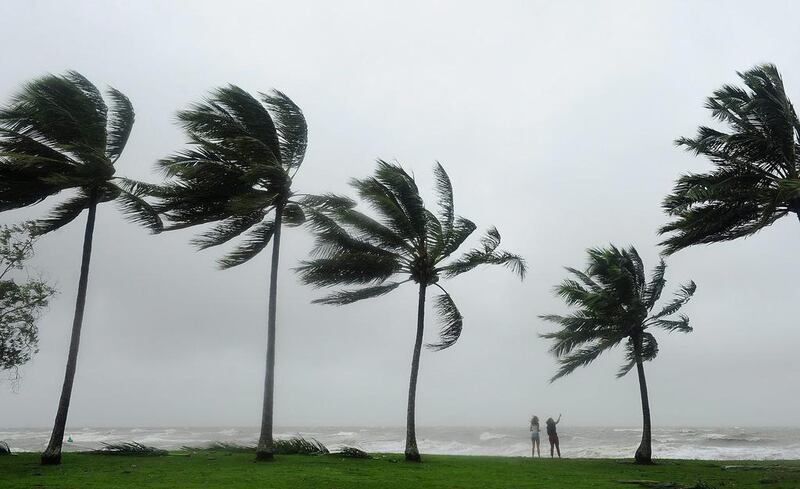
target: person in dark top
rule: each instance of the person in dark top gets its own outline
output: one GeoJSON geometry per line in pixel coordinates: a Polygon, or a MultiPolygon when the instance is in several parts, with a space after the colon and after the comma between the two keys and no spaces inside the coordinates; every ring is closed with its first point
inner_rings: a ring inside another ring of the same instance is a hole
{"type": "Polygon", "coordinates": [[[560,413],[558,419],[554,421],[552,418],[548,418],[546,422],[546,428],[550,444],[551,458],[553,457],[554,451],[554,447],[557,452],[559,458],[561,458],[559,443],[559,440],[556,429],[556,425],[560,422],[561,418],[561,414],[560,413]]]}

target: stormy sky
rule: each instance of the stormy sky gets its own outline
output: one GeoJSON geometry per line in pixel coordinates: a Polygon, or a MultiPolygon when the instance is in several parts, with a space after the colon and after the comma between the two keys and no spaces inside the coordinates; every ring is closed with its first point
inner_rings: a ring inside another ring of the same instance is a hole
{"type": "MultiPolygon", "coordinates": [[[[77,69],[100,87],[112,85],[131,97],[137,120],[116,174],[155,182],[154,161],[184,147],[185,137],[175,125],[175,113],[219,86],[232,82],[252,92],[280,88],[302,107],[309,123],[309,150],[294,188],[306,192],[349,192],[346,180],[373,172],[375,158],[395,160],[414,173],[431,206],[432,166],[440,160],[453,180],[457,212],[485,228],[495,224],[503,235],[503,247],[525,255],[531,272],[523,283],[505,269],[479,269],[448,284],[465,318],[463,336],[449,351],[423,353],[417,401],[418,425],[525,425],[529,415],[564,416],[564,423],[576,425],[637,425],[641,420],[636,376],[614,379],[623,352],[611,352],[590,367],[549,385],[556,364],[539,334],[552,329],[536,315],[567,311],[551,290],[566,274],[562,266],[584,267],[586,248],[611,243],[636,246],[651,269],[658,257],[656,229],[666,221],[659,204],[681,172],[706,170],[710,164],[675,147],[672,141],[711,121],[703,99],[724,83],[737,83],[736,72],[767,61],[778,64],[790,95],[800,101],[800,7],[786,2],[673,2],[155,2],[31,1],[0,3],[4,47],[0,59],[0,101],[6,102],[27,79],[77,69]]],[[[215,261],[224,250],[195,251],[188,245],[193,230],[153,235],[124,220],[112,204],[98,211],[85,323],[69,421],[70,426],[253,426],[259,423],[265,356],[268,253],[232,271],[217,271],[215,261]]],[[[797,425],[800,408],[800,331],[797,318],[800,227],[792,215],[747,240],[683,251],[669,259],[667,294],[690,278],[699,284],[695,298],[685,309],[696,329],[691,335],[659,334],[661,355],[647,366],[654,425],[797,425]]],[[[313,241],[304,229],[284,233],[279,292],[275,421],[279,425],[403,425],[415,322],[415,290],[410,285],[386,297],[339,308],[308,304],[323,292],[302,286],[290,269],[307,256],[313,241]]],[[[78,278],[84,217],[39,241],[32,267],[61,290],[41,321],[40,353],[24,368],[18,389],[0,384],[0,427],[46,427],[52,424],[62,380],[78,278]]],[[[52,201],[0,216],[3,225],[45,214],[52,201]]],[[[434,340],[437,326],[431,314],[426,339],[434,340]]]]}

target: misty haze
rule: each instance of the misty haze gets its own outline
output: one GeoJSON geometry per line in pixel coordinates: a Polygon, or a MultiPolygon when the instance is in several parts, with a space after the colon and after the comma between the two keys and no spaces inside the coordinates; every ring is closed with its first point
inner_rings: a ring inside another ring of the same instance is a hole
{"type": "MultiPolygon", "coordinates": [[[[12,275],[17,282],[34,277],[57,291],[37,313],[38,351],[0,377],[0,437],[29,467],[8,475],[9,487],[26,487],[43,451],[61,462],[61,453],[98,450],[111,444],[134,442],[173,453],[218,442],[255,450],[258,458],[283,464],[278,439],[317,440],[332,452],[347,447],[424,462],[434,468],[439,455],[531,456],[533,431],[541,438],[542,459],[551,457],[548,418],[558,419],[561,457],[652,461],[643,436],[642,359],[647,391],[645,425],[652,421],[652,459],[800,460],[800,331],[797,327],[800,193],[800,126],[786,122],[787,144],[791,151],[770,195],[746,218],[763,226],[737,236],[691,240],[700,232],[680,199],[696,198],[695,209],[714,198],[745,215],[752,203],[679,193],[682,175],[721,172],[728,158],[772,169],[752,146],[716,158],[739,139],[695,140],[701,125],[726,133],[745,130],[706,107],[707,99],[729,86],[757,94],[747,76],[781,80],[788,100],[800,101],[800,6],[786,2],[273,2],[37,1],[0,3],[4,40],[0,97],[0,226],[42,220],[56,206],[86,192],[80,216],[34,237],[32,255],[12,275]],[[57,185],[33,175],[16,134],[28,131],[89,169],[88,151],[45,137],[57,124],[36,128],[35,97],[82,84],[96,85],[111,113],[123,105],[108,88],[128,98],[136,119],[119,155],[114,153],[115,132],[102,130],[101,155],[114,177],[63,177],[57,185]],[[607,285],[639,262],[644,273],[635,304],[654,300],[637,324],[616,325],[597,303],[556,289],[570,279],[596,293],[566,266],[607,285]],[[229,127],[209,129],[208,114],[221,107],[270,119],[263,141],[272,160],[224,161],[229,152],[251,155],[241,136],[223,148],[229,127]],[[65,407],[63,392],[92,188],[98,195],[75,381],[65,407]],[[559,331],[569,331],[565,317],[583,311],[600,325],[592,341],[614,343],[595,360],[569,359],[588,343],[558,353],[559,331]],[[199,251],[197,241],[220,227],[251,217],[264,246],[237,263],[243,235],[199,251]],[[180,160],[194,149],[254,174],[242,192],[229,173],[209,174],[212,163],[180,160]],[[267,369],[270,281],[275,237],[279,236],[273,369],[267,369]],[[397,225],[380,191],[398,198],[406,220],[397,225]],[[422,344],[416,385],[408,389],[415,345],[422,344]],[[364,300],[331,294],[381,285],[364,300]],[[474,224],[474,231],[448,251],[461,232],[458,215],[474,224]],[[416,212],[404,199],[409,188],[431,213],[416,212]],[[360,213],[387,225],[369,236],[360,213]],[[441,205],[449,195],[443,180],[451,186],[455,219],[441,205]],[[333,229],[346,229],[361,241],[344,243],[333,229]],[[657,314],[675,299],[681,311],[657,314]],[[656,270],[662,257],[667,266],[661,285],[656,270]],[[274,375],[274,400],[264,382],[274,375]],[[60,437],[57,410],[67,418],[60,437]]],[[[706,476],[671,477],[667,473],[616,478],[694,482],[706,476]]],[[[410,487],[333,480],[315,487],[410,487]]],[[[721,209],[702,232],[737,233],[742,227],[714,231],[726,218],[721,209]]],[[[789,471],[773,487],[800,487],[789,471]]],[[[89,464],[65,455],[63,466],[89,464]]],[[[420,479],[417,487],[452,487],[420,479]]],[[[534,466],[527,487],[539,487],[534,466]]]]}

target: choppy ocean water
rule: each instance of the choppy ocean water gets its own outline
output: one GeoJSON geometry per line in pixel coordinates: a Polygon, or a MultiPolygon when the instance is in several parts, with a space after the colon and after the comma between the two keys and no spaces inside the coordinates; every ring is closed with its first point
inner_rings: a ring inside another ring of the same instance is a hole
{"type": "MultiPolygon", "coordinates": [[[[800,428],[751,428],[672,427],[653,429],[653,450],[655,458],[706,459],[736,460],[800,459],[800,428]]],[[[73,440],[65,443],[65,450],[78,451],[98,448],[104,443],[133,441],[165,449],[177,449],[183,446],[202,446],[213,441],[220,441],[254,445],[258,437],[257,427],[169,428],[92,428],[69,427],[66,434],[73,440]]],[[[418,444],[422,453],[439,454],[519,456],[530,456],[530,440],[526,426],[520,428],[458,427],[420,427],[417,432],[418,444]]],[[[632,456],[640,438],[640,428],[624,427],[574,427],[563,424],[558,426],[562,456],[573,458],[626,458],[632,456]]],[[[355,446],[370,452],[403,452],[405,430],[401,427],[280,427],[275,434],[277,438],[298,435],[318,439],[331,449],[343,446],[355,446]]],[[[0,429],[0,440],[4,440],[16,451],[41,451],[49,438],[49,429],[0,429]]],[[[543,435],[542,456],[549,456],[549,445],[543,435]]]]}

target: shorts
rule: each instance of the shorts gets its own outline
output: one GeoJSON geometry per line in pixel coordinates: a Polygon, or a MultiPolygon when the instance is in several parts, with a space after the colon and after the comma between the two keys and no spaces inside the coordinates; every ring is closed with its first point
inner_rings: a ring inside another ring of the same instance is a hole
{"type": "Polygon", "coordinates": [[[531,432],[531,440],[533,441],[537,441],[537,443],[540,439],[540,436],[538,432],[531,432]]]}
{"type": "Polygon", "coordinates": [[[558,435],[556,434],[553,434],[548,436],[550,444],[558,444],[559,442],[558,435]]]}

